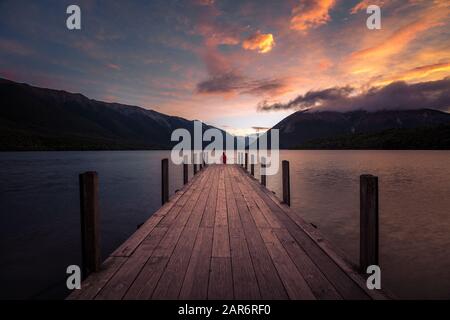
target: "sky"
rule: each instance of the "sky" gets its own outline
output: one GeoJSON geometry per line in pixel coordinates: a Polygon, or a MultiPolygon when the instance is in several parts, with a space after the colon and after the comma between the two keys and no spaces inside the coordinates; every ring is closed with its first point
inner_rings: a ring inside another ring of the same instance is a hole
{"type": "Polygon", "coordinates": [[[368,107],[376,109],[393,107],[424,106],[448,111],[450,96],[450,1],[444,0],[285,0],[228,1],[224,0],[100,1],[48,1],[0,0],[0,77],[38,86],[85,94],[89,98],[138,106],[193,120],[198,119],[238,135],[254,133],[256,127],[270,127],[297,110],[308,108],[343,110],[368,107]],[[81,9],[81,30],[68,30],[66,26],[66,7],[76,3],[81,9]],[[368,15],[366,9],[371,3],[381,7],[381,30],[369,30],[366,25],[368,15]]]}

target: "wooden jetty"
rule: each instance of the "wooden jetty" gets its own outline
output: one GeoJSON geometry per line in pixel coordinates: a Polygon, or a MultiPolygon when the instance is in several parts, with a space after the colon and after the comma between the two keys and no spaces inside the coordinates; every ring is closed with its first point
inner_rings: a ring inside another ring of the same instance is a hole
{"type": "Polygon", "coordinates": [[[91,273],[83,282],[80,290],[74,290],[68,299],[244,299],[387,299],[383,291],[367,289],[365,279],[316,229],[306,222],[293,210],[262,185],[245,170],[243,165],[209,165],[203,167],[188,183],[171,198],[159,209],[124,243],[105,260],[98,272],[91,273]]]}

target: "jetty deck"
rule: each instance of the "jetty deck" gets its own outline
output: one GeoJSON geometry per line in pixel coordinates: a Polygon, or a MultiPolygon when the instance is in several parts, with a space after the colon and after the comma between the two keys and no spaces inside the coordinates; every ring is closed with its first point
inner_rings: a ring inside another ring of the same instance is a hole
{"type": "Polygon", "coordinates": [[[82,289],[73,291],[68,299],[278,299],[385,299],[385,295],[380,291],[367,289],[364,279],[336,248],[321,236],[318,231],[280,200],[238,165],[209,165],[198,172],[184,188],[178,192],[156,212],[124,243],[105,260],[100,271],[92,274],[82,283],[82,289]]]}

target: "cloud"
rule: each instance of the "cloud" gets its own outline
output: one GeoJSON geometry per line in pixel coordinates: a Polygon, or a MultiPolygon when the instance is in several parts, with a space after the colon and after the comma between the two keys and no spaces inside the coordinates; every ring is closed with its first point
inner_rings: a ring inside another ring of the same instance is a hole
{"type": "Polygon", "coordinates": [[[258,33],[252,35],[243,41],[242,46],[244,49],[249,50],[258,50],[259,53],[266,53],[272,50],[272,49],[275,44],[273,35],[269,33],[270,34],[264,34],[258,32],[258,33]]]}
{"type": "Polygon", "coordinates": [[[240,74],[235,71],[229,71],[224,73],[211,76],[210,78],[197,84],[197,93],[204,94],[248,94],[256,96],[275,96],[284,93],[288,90],[288,84],[286,79],[266,79],[254,80],[240,74]]]}
{"type": "Polygon", "coordinates": [[[197,93],[210,94],[220,93],[223,94],[232,93],[236,91],[241,89],[244,79],[243,77],[231,71],[226,73],[215,75],[204,81],[198,83],[197,88],[197,93]]]}
{"type": "Polygon", "coordinates": [[[438,3],[428,10],[416,20],[394,31],[388,38],[384,39],[382,43],[353,53],[351,56],[351,60],[360,62],[367,65],[367,59],[375,59],[380,60],[401,52],[407,45],[418,37],[422,33],[434,27],[442,25],[444,21],[448,18],[449,10],[449,6],[443,3],[438,3]]]}
{"type": "Polygon", "coordinates": [[[280,103],[270,104],[263,102],[258,105],[258,111],[265,111],[295,109],[308,109],[338,111],[365,110],[369,111],[390,110],[403,110],[428,108],[446,111],[450,109],[450,78],[445,78],[440,80],[409,84],[401,81],[392,83],[383,87],[373,87],[361,93],[355,94],[356,90],[351,87],[336,87],[318,91],[310,91],[286,103],[280,103]]]}
{"type": "Polygon", "coordinates": [[[258,109],[261,111],[284,110],[291,109],[308,109],[312,107],[316,107],[320,105],[326,101],[331,101],[340,100],[344,97],[348,96],[352,93],[354,89],[348,86],[344,87],[340,87],[330,88],[324,90],[316,91],[310,91],[303,95],[299,95],[294,99],[285,104],[281,103],[268,104],[268,102],[264,101],[258,105],[258,109]]]}
{"type": "Polygon", "coordinates": [[[378,85],[386,85],[392,82],[399,81],[408,81],[410,82],[419,79],[427,78],[431,81],[430,77],[440,75],[442,79],[442,74],[450,75],[450,62],[444,62],[442,63],[437,63],[429,65],[425,65],[417,67],[401,72],[389,77],[382,77],[376,78],[373,82],[373,84],[378,85]]]}
{"type": "Polygon", "coordinates": [[[315,28],[326,23],[330,20],[329,12],[334,6],[336,2],[335,0],[302,0],[292,11],[292,15],[290,23],[290,28],[294,30],[302,31],[306,31],[312,28],[315,28]]]}
{"type": "Polygon", "coordinates": [[[382,6],[387,3],[391,1],[387,0],[362,0],[353,7],[350,11],[351,14],[355,14],[360,11],[364,11],[366,10],[368,6],[373,5],[382,6]]]}
{"type": "Polygon", "coordinates": [[[4,39],[0,39],[0,50],[7,53],[23,56],[25,56],[29,55],[33,53],[33,50],[18,42],[14,40],[4,39]]]}

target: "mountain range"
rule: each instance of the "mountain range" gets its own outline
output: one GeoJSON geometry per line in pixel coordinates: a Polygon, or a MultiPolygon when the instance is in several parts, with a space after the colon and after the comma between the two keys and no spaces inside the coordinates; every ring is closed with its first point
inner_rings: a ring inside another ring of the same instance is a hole
{"type": "Polygon", "coordinates": [[[281,149],[450,149],[450,114],[445,112],[431,109],[418,109],[416,110],[391,110],[372,112],[361,110],[342,113],[334,111],[313,112],[309,110],[296,112],[284,119],[272,128],[279,130],[281,149]]]}
{"type": "MultiPolygon", "coordinates": [[[[0,151],[23,150],[96,150],[171,149],[176,142],[169,140],[174,129],[183,128],[193,133],[194,122],[180,117],[171,116],[139,107],[93,100],[82,95],[58,90],[40,88],[0,78],[0,151]]],[[[271,128],[280,130],[280,148],[285,149],[450,149],[450,114],[430,109],[368,112],[359,110],[350,112],[314,111],[310,110],[295,112],[271,128]]],[[[203,130],[214,127],[204,124],[203,130]]]]}
{"type": "MultiPolygon", "coordinates": [[[[185,128],[193,135],[194,122],[180,117],[171,116],[139,107],[93,100],[82,95],[56,90],[40,88],[3,79],[0,80],[0,150],[101,150],[144,149],[169,149],[178,142],[171,142],[171,133],[178,128],[185,128]]],[[[203,124],[203,131],[213,127],[203,124]]]]}

